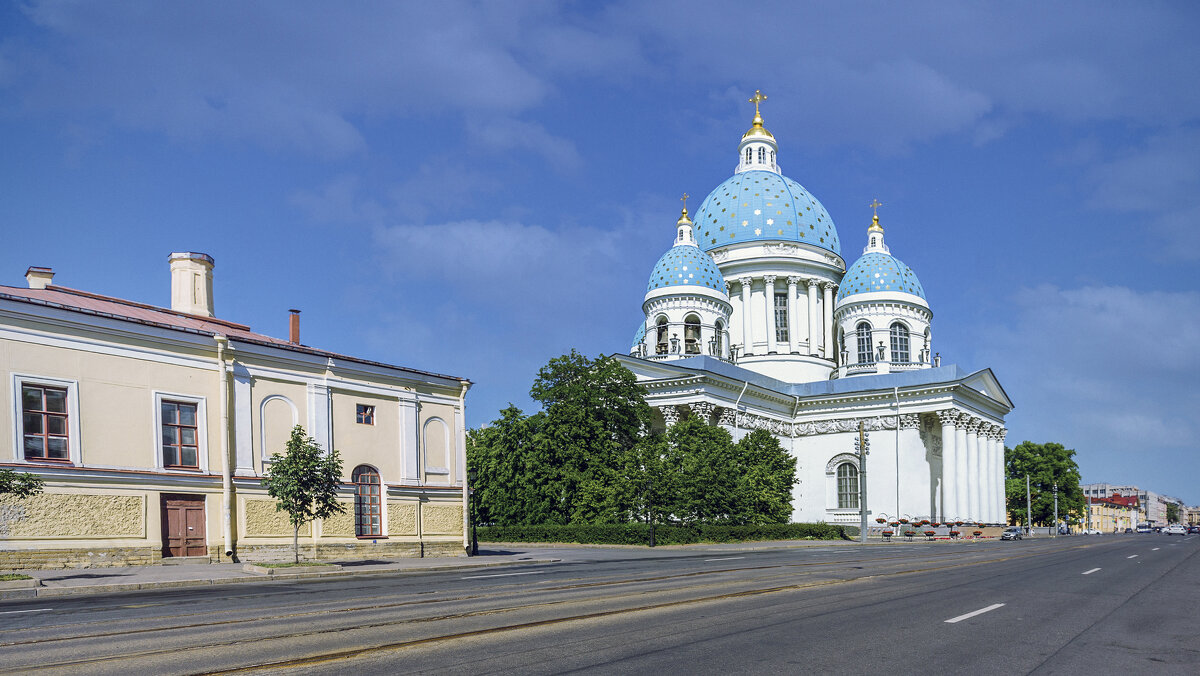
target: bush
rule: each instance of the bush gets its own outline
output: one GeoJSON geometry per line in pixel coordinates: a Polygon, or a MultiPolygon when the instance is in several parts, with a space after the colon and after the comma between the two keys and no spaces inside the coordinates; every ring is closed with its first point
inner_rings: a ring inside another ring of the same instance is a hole
{"type": "MultiPolygon", "coordinates": [[[[656,545],[680,544],[813,539],[818,540],[850,539],[842,526],[820,523],[790,523],[740,526],[718,525],[655,525],[654,532],[656,545]]],[[[559,542],[564,543],[645,545],[649,543],[650,527],[646,523],[629,524],[522,525],[478,527],[478,540],[492,542],[559,542]]]]}

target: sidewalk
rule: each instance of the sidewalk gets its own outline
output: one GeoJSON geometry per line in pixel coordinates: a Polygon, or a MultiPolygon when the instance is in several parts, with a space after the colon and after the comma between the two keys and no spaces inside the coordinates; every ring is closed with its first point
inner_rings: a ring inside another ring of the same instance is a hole
{"type": "Polygon", "coordinates": [[[289,573],[287,568],[277,569],[270,575],[248,572],[242,563],[190,563],[167,565],[15,571],[35,578],[38,586],[20,588],[14,583],[0,582],[0,604],[5,600],[119,592],[136,590],[321,578],[336,578],[360,575],[403,574],[462,569],[466,570],[498,566],[553,563],[561,560],[536,552],[501,550],[488,551],[480,550],[480,556],[400,559],[391,561],[372,560],[360,561],[323,561],[317,563],[333,563],[342,566],[340,571],[289,573]]]}

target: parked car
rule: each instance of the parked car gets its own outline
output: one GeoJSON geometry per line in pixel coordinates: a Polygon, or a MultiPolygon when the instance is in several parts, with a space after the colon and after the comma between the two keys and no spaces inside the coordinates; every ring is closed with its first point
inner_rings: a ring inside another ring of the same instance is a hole
{"type": "Polygon", "coordinates": [[[1181,525],[1177,524],[1173,524],[1168,526],[1163,529],[1163,533],[1167,535],[1187,535],[1187,528],[1181,525]]]}
{"type": "Polygon", "coordinates": [[[1124,533],[1128,534],[1130,533],[1134,533],[1134,529],[1129,527],[1128,527],[1124,529],[1124,533]]]}
{"type": "Polygon", "coordinates": [[[1152,533],[1152,527],[1148,524],[1141,524],[1137,526],[1136,531],[1138,533],[1152,533]]]}
{"type": "Polygon", "coordinates": [[[1194,525],[1188,527],[1188,534],[1200,534],[1200,526],[1194,525]]]}
{"type": "Polygon", "coordinates": [[[1085,529],[1081,532],[1086,535],[1100,535],[1103,533],[1098,529],[1085,529]]]}
{"type": "Polygon", "coordinates": [[[1014,526],[1005,529],[1001,535],[1001,540],[1019,540],[1023,539],[1023,532],[1021,527],[1014,526]]]}

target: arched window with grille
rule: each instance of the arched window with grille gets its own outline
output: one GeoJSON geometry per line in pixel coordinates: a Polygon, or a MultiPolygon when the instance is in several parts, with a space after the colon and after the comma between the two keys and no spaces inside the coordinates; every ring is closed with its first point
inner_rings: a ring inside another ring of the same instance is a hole
{"type": "Polygon", "coordinates": [[[355,513],[356,535],[360,537],[379,537],[383,536],[382,523],[381,480],[377,471],[370,466],[360,465],[352,472],[352,479],[355,486],[355,513]]]}
{"type": "Polygon", "coordinates": [[[910,361],[910,338],[908,328],[900,322],[896,322],[891,325],[890,332],[891,360],[894,363],[906,363],[910,361]]]}
{"type": "Polygon", "coordinates": [[[855,509],[859,507],[859,475],[858,468],[847,461],[838,466],[837,471],[838,509],[855,509]]]}
{"type": "Polygon", "coordinates": [[[759,146],[758,151],[758,163],[762,164],[766,164],[766,153],[765,148],[759,146]]]}
{"type": "Polygon", "coordinates": [[[656,354],[661,355],[667,354],[668,350],[668,321],[666,317],[660,316],[656,321],[656,354]]]}
{"type": "Polygon", "coordinates": [[[713,356],[718,357],[723,357],[723,338],[724,326],[722,322],[718,320],[715,324],[714,333],[714,343],[713,341],[714,351],[713,356]]]}
{"type": "Polygon", "coordinates": [[[746,152],[745,162],[748,164],[752,162],[752,148],[746,148],[745,154],[746,152]]]}
{"type": "Polygon", "coordinates": [[[701,349],[700,340],[701,334],[700,321],[697,315],[689,315],[685,318],[684,325],[685,354],[701,354],[701,349]]]}
{"type": "Polygon", "coordinates": [[[874,359],[871,342],[871,328],[870,324],[866,322],[862,322],[856,327],[857,343],[857,363],[862,364],[873,363],[874,359]]]}

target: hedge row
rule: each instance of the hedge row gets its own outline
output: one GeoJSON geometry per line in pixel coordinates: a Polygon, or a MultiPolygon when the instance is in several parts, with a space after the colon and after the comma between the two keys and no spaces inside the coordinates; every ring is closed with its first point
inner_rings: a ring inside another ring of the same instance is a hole
{"type": "MultiPolygon", "coordinates": [[[[845,527],[823,523],[792,523],[782,524],[739,526],[721,525],[655,525],[654,530],[655,541],[657,545],[783,540],[828,540],[849,539],[845,527]]],[[[588,544],[615,544],[644,545],[649,543],[650,527],[646,524],[580,525],[538,525],[478,527],[478,540],[493,542],[554,542],[588,544]]]]}

